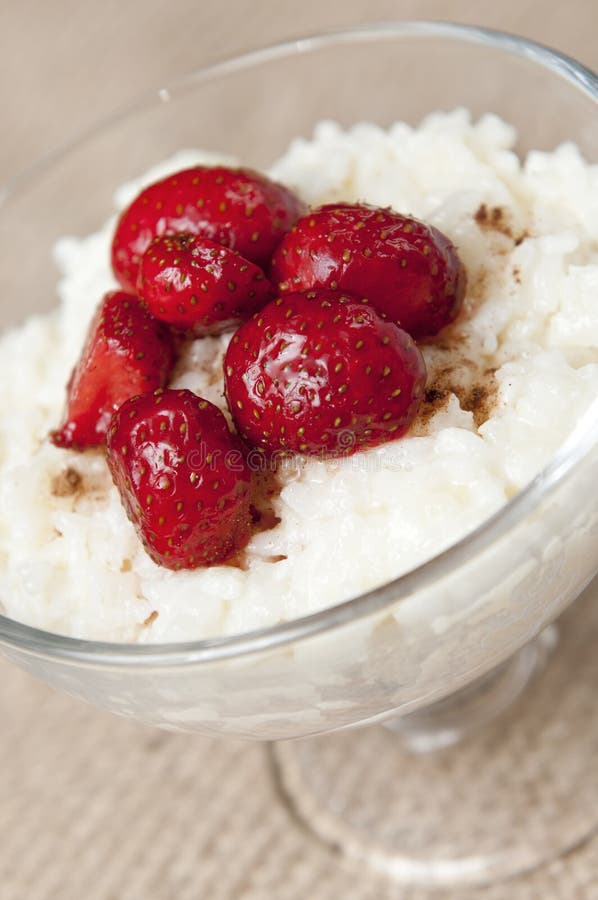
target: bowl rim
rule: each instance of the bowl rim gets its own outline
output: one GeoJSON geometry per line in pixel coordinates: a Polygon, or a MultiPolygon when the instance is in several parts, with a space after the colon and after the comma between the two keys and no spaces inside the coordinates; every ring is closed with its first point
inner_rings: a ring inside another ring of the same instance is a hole
{"type": "MultiPolygon", "coordinates": [[[[71,637],[30,626],[0,614],[0,645],[43,658],[59,658],[63,663],[104,667],[197,665],[259,653],[303,640],[376,614],[388,607],[397,605],[438,579],[459,569],[475,554],[488,550],[510,530],[538,508],[544,500],[573,474],[598,443],[598,403],[595,403],[547,466],[515,497],[449,548],[401,576],[362,594],[314,613],[272,626],[228,636],[198,641],[141,644],[89,640],[71,637]]],[[[382,21],[285,40],[202,67],[157,90],[148,92],[79,134],[8,181],[0,191],[0,209],[8,199],[69,152],[128,115],[160,102],[169,102],[172,94],[231,73],[281,58],[318,51],[334,45],[398,38],[446,38],[490,47],[532,61],[562,77],[598,103],[598,76],[587,67],[565,54],[523,37],[493,29],[440,21],[408,20],[402,21],[382,21]]]]}

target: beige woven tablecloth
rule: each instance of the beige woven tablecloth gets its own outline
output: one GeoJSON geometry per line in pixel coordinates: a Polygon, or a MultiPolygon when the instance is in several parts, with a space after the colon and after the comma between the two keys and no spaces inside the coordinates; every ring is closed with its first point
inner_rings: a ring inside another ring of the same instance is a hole
{"type": "MultiPolygon", "coordinates": [[[[425,893],[402,891],[365,872],[351,871],[292,824],[274,792],[264,747],[158,733],[97,711],[55,693],[4,663],[0,663],[0,900],[336,900],[388,900],[402,897],[421,900],[425,893]]],[[[144,89],[225,54],[293,34],[373,19],[404,17],[441,18],[506,28],[551,44],[598,68],[598,5],[595,0],[572,0],[568,4],[535,0],[424,2],[401,0],[305,0],[285,3],[255,0],[215,3],[148,0],[89,2],[82,0],[0,0],[1,69],[0,112],[0,179],[4,179],[83,126],[144,89]]],[[[575,852],[528,877],[485,891],[467,892],[467,897],[488,900],[596,900],[598,896],[598,837],[575,852]]],[[[578,626],[598,629],[595,606],[598,584],[573,611],[578,626]]],[[[598,687],[581,681],[575,690],[588,692],[598,687]]]]}

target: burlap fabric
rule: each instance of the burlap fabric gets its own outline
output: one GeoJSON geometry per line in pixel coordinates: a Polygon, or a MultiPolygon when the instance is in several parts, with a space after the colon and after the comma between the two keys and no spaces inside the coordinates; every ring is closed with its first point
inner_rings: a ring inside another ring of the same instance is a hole
{"type": "MultiPolygon", "coordinates": [[[[426,892],[403,891],[366,872],[348,868],[299,829],[289,818],[274,789],[265,747],[158,733],[104,714],[55,693],[4,663],[0,663],[0,900],[380,900],[424,900],[426,892]]],[[[1,0],[0,13],[2,86],[0,106],[3,134],[0,149],[0,179],[4,179],[78,129],[144,89],[228,53],[293,34],[375,19],[402,17],[444,18],[506,28],[552,44],[594,66],[598,67],[598,8],[594,0],[558,4],[542,0],[506,0],[499,4],[462,0],[347,0],[343,2],[246,0],[219,3],[104,0],[101,4],[77,0],[1,0]]],[[[485,891],[459,892],[444,896],[490,900],[591,900],[598,898],[598,837],[573,853],[528,877],[485,891]]],[[[577,628],[598,630],[593,605],[598,585],[574,611],[577,628]]],[[[575,689],[587,693],[596,689],[584,679],[575,689]]],[[[575,673],[575,643],[571,644],[571,671],[575,673]]]]}

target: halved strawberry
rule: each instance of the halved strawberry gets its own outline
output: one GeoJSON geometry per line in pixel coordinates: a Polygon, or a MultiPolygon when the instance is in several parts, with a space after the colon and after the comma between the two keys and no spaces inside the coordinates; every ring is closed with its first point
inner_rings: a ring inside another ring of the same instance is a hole
{"type": "Polygon", "coordinates": [[[389,208],[383,209],[363,204],[328,204],[301,218],[279,245],[272,259],[271,277],[281,292],[302,291],[323,288],[350,293],[361,302],[368,303],[417,339],[433,335],[455,319],[461,306],[466,286],[465,272],[453,244],[440,231],[411,217],[402,215],[389,208]]]}
{"type": "Polygon", "coordinates": [[[156,237],[142,256],[137,288],[139,294],[155,317],[179,328],[192,329],[197,336],[221,333],[248,318],[275,296],[272,286],[260,268],[235,252],[208,239],[188,234],[156,237]]]}
{"type": "Polygon", "coordinates": [[[105,295],[90,326],[82,354],[67,384],[67,407],[64,421],[59,429],[51,433],[50,439],[56,446],[79,449],[102,444],[113,412],[129,397],[164,385],[174,361],[173,341],[168,328],[151,316],[138,298],[121,291],[113,291],[105,295]]]}
{"type": "Polygon", "coordinates": [[[262,267],[266,267],[277,244],[303,211],[303,206],[295,195],[285,187],[250,169],[232,169],[220,166],[212,167],[198,166],[176,173],[146,188],[121,215],[117,225],[112,244],[112,266],[117,279],[126,290],[135,291],[141,257],[154,237],[184,232],[200,235],[239,252],[244,257],[262,267]]]}
{"type": "Polygon", "coordinates": [[[146,550],[156,563],[172,569],[190,569],[219,563],[246,545],[251,533],[250,489],[252,478],[240,440],[232,434],[222,413],[212,404],[187,390],[159,390],[129,399],[114,416],[107,434],[107,462],[127,513],[137,530],[146,550]]]}
{"type": "Polygon", "coordinates": [[[225,389],[230,409],[240,434],[251,444],[271,454],[291,452],[325,456],[345,455],[400,437],[407,430],[421,403],[426,374],[423,358],[410,336],[393,323],[382,319],[374,309],[339,293],[316,291],[303,294],[288,294],[270,304],[241,326],[232,338],[224,360],[225,389]]]}

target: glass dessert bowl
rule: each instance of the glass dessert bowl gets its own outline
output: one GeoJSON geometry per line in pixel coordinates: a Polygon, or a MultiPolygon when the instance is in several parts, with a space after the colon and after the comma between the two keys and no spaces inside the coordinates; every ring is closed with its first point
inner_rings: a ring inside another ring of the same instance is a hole
{"type": "MultiPolygon", "coordinates": [[[[598,468],[598,426],[595,415],[587,414],[549,465],[519,495],[464,539],[402,577],[332,608],[257,632],[191,643],[136,645],[94,642],[55,635],[0,616],[0,648],[4,655],[52,685],[105,708],[163,728],[272,741],[310,737],[388,720],[402,737],[373,744],[378,771],[389,756],[389,786],[405,741],[415,752],[445,748],[482,720],[489,720],[520,693],[552,644],[551,624],[581,592],[598,570],[598,514],[592,491],[598,468]]],[[[196,145],[233,154],[249,165],[265,170],[295,136],[310,134],[315,123],[329,117],[344,123],[418,121],[428,112],[466,106],[475,114],[492,111],[517,127],[520,151],[551,148],[568,139],[576,142],[590,163],[598,157],[598,83],[595,76],[571,60],[519,38],[466,27],[427,23],[393,23],[311,38],[261,51],[200,71],[152,96],[84,136],[7,187],[0,212],[0,274],[3,289],[2,326],[10,325],[54,305],[56,274],[51,262],[53,245],[63,234],[88,234],[108,217],[114,188],[182,148],[196,145]],[[23,246],[32,248],[25,267],[15,263],[23,246]]],[[[359,755],[360,732],[340,751],[325,741],[283,745],[274,754],[279,783],[293,811],[329,843],[399,879],[431,883],[481,882],[509,876],[538,864],[587,837],[598,817],[587,805],[587,785],[563,784],[557,794],[550,789],[527,811],[531,820],[559,821],[559,833],[544,831],[541,846],[506,817],[490,843],[479,846],[476,824],[452,843],[443,820],[420,848],[405,840],[403,812],[397,807],[398,825],[380,805],[387,796],[360,796],[360,815],[351,818],[326,766],[326,760],[359,755]]],[[[507,804],[522,786],[515,781],[501,792],[500,803],[507,804]]],[[[401,756],[403,776],[420,759],[401,756]]],[[[480,809],[497,799],[480,794],[480,809]]]]}

